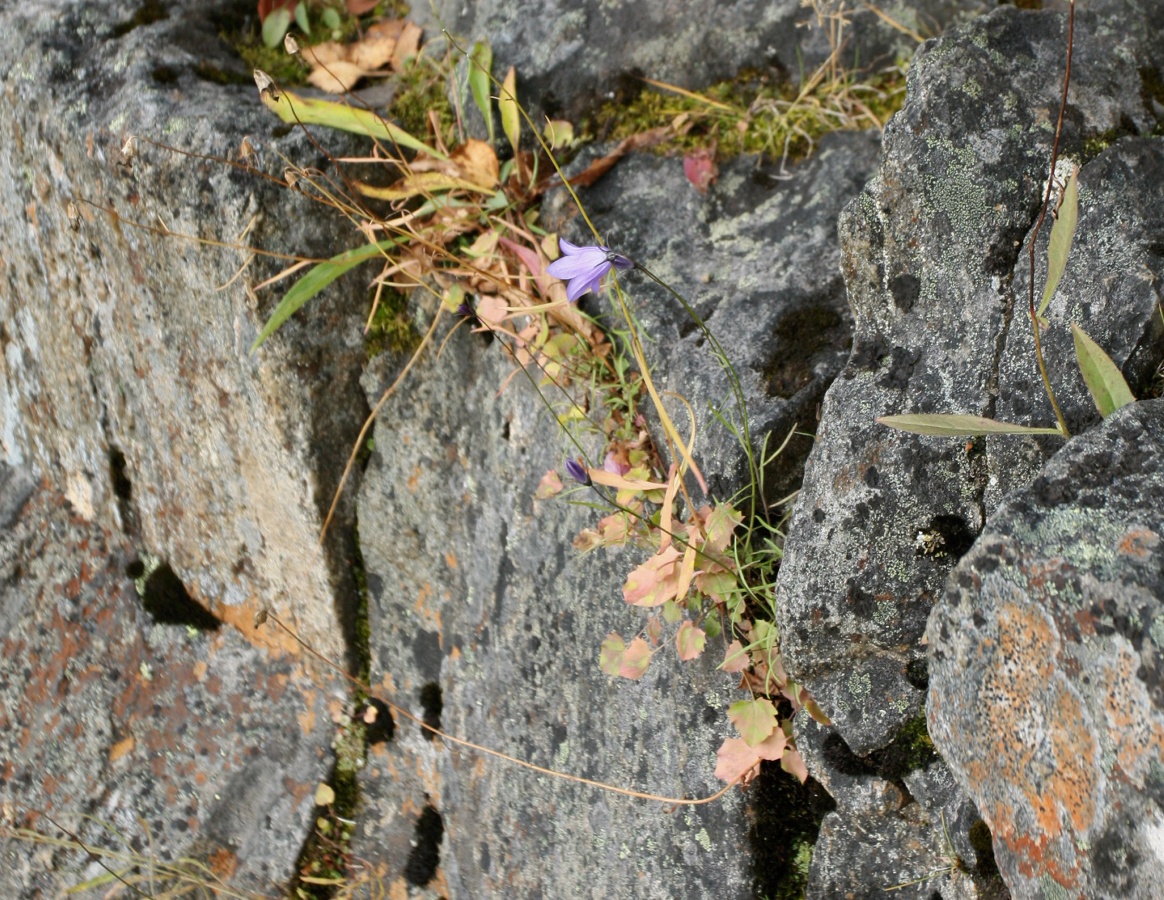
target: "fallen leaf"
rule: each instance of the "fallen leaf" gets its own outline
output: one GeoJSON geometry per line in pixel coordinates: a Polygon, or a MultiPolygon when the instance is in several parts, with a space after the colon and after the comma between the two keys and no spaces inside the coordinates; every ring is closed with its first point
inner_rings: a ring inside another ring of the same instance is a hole
{"type": "Polygon", "coordinates": [[[474,139],[470,139],[454,150],[450,157],[457,170],[458,176],[483,188],[494,188],[499,182],[499,165],[495,151],[488,143],[474,139]]]}
{"type": "Polygon", "coordinates": [[[334,802],[336,796],[333,788],[325,783],[320,783],[317,787],[314,798],[316,806],[329,806],[334,802]]]}
{"type": "Polygon", "coordinates": [[[670,126],[660,126],[653,129],[633,135],[623,140],[609,153],[588,165],[583,171],[569,179],[571,185],[575,187],[590,187],[611,169],[619,159],[634,150],[647,148],[665,139],[671,132],[670,126]]]}
{"type": "Polygon", "coordinates": [[[690,183],[701,193],[706,194],[710,185],[716,181],[718,176],[718,169],[715,159],[715,148],[714,144],[710,147],[699,148],[684,156],[683,161],[683,167],[685,175],[690,183]]]}
{"type": "Polygon", "coordinates": [[[392,56],[392,65],[394,70],[399,71],[403,70],[407,59],[414,57],[418,54],[421,37],[423,33],[422,28],[411,22],[406,22],[397,40],[392,56]]]}
{"type": "Polygon", "coordinates": [[[333,41],[328,41],[312,46],[303,47],[302,52],[303,59],[314,69],[323,66],[329,66],[334,63],[347,60],[346,51],[343,45],[333,41]]]}
{"type": "Polygon", "coordinates": [[[309,83],[325,92],[338,94],[345,93],[353,88],[366,74],[359,66],[343,60],[339,60],[313,70],[307,77],[309,83]]]}
{"type": "Polygon", "coordinates": [[[375,35],[369,34],[359,41],[349,46],[347,56],[348,60],[366,71],[374,71],[383,67],[391,61],[397,41],[394,37],[375,35]]]}

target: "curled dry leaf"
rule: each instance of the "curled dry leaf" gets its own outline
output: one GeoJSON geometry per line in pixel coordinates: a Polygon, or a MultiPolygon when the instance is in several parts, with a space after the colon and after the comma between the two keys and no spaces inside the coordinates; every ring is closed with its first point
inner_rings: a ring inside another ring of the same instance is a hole
{"type": "Polygon", "coordinates": [[[321,90],[331,93],[341,94],[351,90],[367,73],[356,64],[342,60],[338,60],[314,69],[307,77],[308,82],[321,90]]]}

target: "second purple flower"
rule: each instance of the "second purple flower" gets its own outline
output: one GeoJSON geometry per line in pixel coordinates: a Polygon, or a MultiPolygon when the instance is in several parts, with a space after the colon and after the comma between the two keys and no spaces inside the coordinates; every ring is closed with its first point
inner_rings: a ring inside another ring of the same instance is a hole
{"type": "Polygon", "coordinates": [[[563,255],[547,267],[547,273],[567,282],[567,300],[572,303],[588,291],[598,291],[602,278],[613,268],[623,271],[634,267],[631,260],[601,245],[581,247],[559,238],[559,244],[563,255]]]}

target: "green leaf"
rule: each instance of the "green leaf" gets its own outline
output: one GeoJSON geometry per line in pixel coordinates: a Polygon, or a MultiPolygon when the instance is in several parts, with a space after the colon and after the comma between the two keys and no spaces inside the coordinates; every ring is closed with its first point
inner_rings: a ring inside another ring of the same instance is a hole
{"type": "Polygon", "coordinates": [[[950,414],[908,414],[877,417],[876,422],[900,430],[919,434],[951,437],[993,434],[1060,434],[1059,429],[1054,427],[1034,427],[1002,422],[977,416],[950,414]]]}
{"type": "Polygon", "coordinates": [[[772,702],[764,698],[737,701],[729,707],[728,716],[735,726],[749,747],[754,747],[766,740],[775,730],[777,726],[776,710],[772,702]]]}
{"type": "Polygon", "coordinates": [[[400,239],[387,239],[374,244],[368,244],[340,254],[314,266],[288,290],[266,323],[251,347],[251,353],[255,350],[306,302],[350,269],[365,261],[382,256],[382,252],[398,244],[400,239]]]}
{"type": "Polygon", "coordinates": [[[290,27],[292,19],[292,12],[283,6],[270,12],[264,21],[262,27],[262,38],[266,47],[273,49],[279,46],[290,27]]]}
{"type": "Polygon", "coordinates": [[[321,20],[326,28],[333,30],[339,29],[343,23],[337,10],[333,7],[328,6],[324,8],[320,16],[321,20]]]}
{"type": "Polygon", "coordinates": [[[403,129],[368,110],[354,107],[342,102],[302,97],[293,93],[269,87],[259,92],[263,103],[283,121],[291,124],[321,125],[367,136],[414,150],[423,152],[439,160],[448,160],[447,156],[412,136],[403,129]]]}
{"type": "Polygon", "coordinates": [[[1071,326],[1078,361],[1084,379],[1101,416],[1106,417],[1118,409],[1135,401],[1133,396],[1120,370],[1106,353],[1073,322],[1071,326]]]}
{"type": "Polygon", "coordinates": [[[671,625],[678,622],[682,615],[682,611],[678,604],[673,600],[667,600],[661,608],[664,621],[671,625]]]}
{"type": "Polygon", "coordinates": [[[519,151],[520,131],[520,114],[516,98],[516,78],[515,69],[512,65],[508,71],[501,87],[500,95],[498,99],[498,107],[503,130],[516,156],[519,151]]]}
{"type": "Polygon", "coordinates": [[[302,0],[296,6],[294,12],[295,21],[300,30],[306,35],[311,36],[311,31],[307,6],[306,2],[302,0]]]}
{"type": "Polygon", "coordinates": [[[1067,180],[1056,218],[1051,231],[1048,255],[1048,271],[1047,278],[1037,316],[1042,316],[1054,294],[1065,270],[1077,224],[1078,214],[1078,196],[1077,169],[1074,169],[1067,180]]]}
{"type": "Polygon", "coordinates": [[[483,41],[475,43],[470,54],[468,82],[473,98],[485,121],[490,144],[494,142],[494,130],[491,101],[490,80],[492,61],[492,50],[488,43],[483,41]]]}
{"type": "Polygon", "coordinates": [[[602,643],[600,653],[600,668],[604,673],[613,677],[618,677],[626,649],[626,644],[622,637],[616,633],[611,632],[602,643]]]}

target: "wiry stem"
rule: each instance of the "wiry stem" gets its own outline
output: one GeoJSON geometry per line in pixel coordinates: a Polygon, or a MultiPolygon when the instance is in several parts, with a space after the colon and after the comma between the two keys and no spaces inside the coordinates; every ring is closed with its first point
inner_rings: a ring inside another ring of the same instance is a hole
{"type": "Polygon", "coordinates": [[[1070,433],[1052,388],[1042,351],[1038,319],[1035,304],[1035,249],[1037,237],[1049,209],[1060,145],[1061,132],[1067,101],[1072,58],[1075,6],[1073,0],[1069,6],[1067,52],[1061,101],[1052,148],[1049,177],[1041,212],[1032,233],[1028,249],[1030,270],[1029,289],[1029,311],[1032,327],[1036,358],[1047,395],[1055,413],[1060,431],[1064,437],[1070,437],[1070,433]]]}

